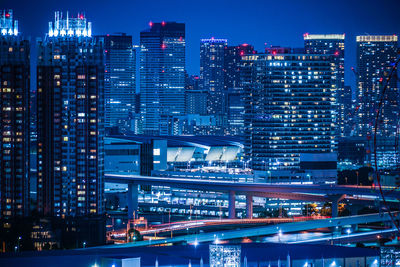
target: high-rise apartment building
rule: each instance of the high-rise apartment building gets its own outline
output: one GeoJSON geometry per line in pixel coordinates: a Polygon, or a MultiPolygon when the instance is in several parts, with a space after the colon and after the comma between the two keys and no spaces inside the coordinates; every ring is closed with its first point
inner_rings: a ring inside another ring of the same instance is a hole
{"type": "MultiPolygon", "coordinates": [[[[397,126],[400,113],[399,108],[399,96],[398,83],[397,79],[392,77],[387,83],[388,79],[398,55],[398,35],[366,35],[366,36],[356,36],[357,46],[357,65],[356,69],[357,79],[357,89],[356,100],[359,107],[356,120],[356,135],[364,137],[368,140],[372,140],[374,136],[377,111],[382,97],[382,106],[379,114],[377,134],[377,162],[379,166],[384,167],[398,166],[398,154],[395,147],[397,126]],[[383,89],[386,83],[388,86],[383,96],[383,89]]],[[[373,151],[372,147],[372,142],[369,142],[369,151],[373,151]]],[[[374,160],[373,156],[370,160],[374,160]]]]}
{"type": "Polygon", "coordinates": [[[94,215],[101,215],[104,211],[104,93],[104,77],[103,42],[92,37],[92,25],[81,13],[76,17],[64,16],[59,12],[55,12],[55,21],[49,23],[49,30],[44,40],[38,42],[37,93],[37,147],[38,176],[37,191],[38,211],[44,215],[65,218],[94,215]]]}
{"type": "MultiPolygon", "coordinates": [[[[336,108],[336,116],[338,129],[336,133],[340,136],[348,136],[350,133],[351,127],[348,122],[348,116],[345,111],[348,109],[347,100],[349,97],[348,90],[345,90],[344,79],[345,59],[345,34],[310,34],[306,33],[304,36],[304,45],[307,54],[319,54],[332,55],[331,58],[335,64],[336,68],[335,74],[336,78],[336,97],[337,103],[335,104],[336,108]]],[[[350,99],[351,97],[351,91],[350,93],[350,99]]]]}
{"type": "Polygon", "coordinates": [[[244,56],[243,73],[245,93],[245,154],[251,160],[250,164],[254,170],[268,171],[289,170],[295,170],[300,168],[300,157],[322,159],[324,155],[332,155],[335,151],[335,112],[334,108],[336,84],[334,78],[336,69],[330,55],[298,53],[290,49],[278,48],[268,49],[267,54],[260,54],[244,56]]]}
{"type": "Polygon", "coordinates": [[[222,118],[219,119],[224,123],[226,120],[226,94],[224,88],[224,64],[225,50],[227,46],[227,39],[221,39],[212,38],[208,39],[201,39],[200,48],[200,88],[208,92],[208,113],[222,118]]]}
{"type": "Polygon", "coordinates": [[[13,14],[12,10],[1,10],[0,13],[0,149],[0,218],[5,219],[27,216],[29,212],[29,126],[30,81],[30,45],[28,41],[23,39],[18,30],[18,21],[13,19],[13,14]]]}
{"type": "Polygon", "coordinates": [[[185,114],[185,23],[168,22],[154,23],[150,22],[150,28],[140,33],[140,44],[141,48],[140,59],[140,108],[143,133],[156,135],[168,133],[168,124],[171,117],[185,114]]]}
{"type": "Polygon", "coordinates": [[[119,34],[110,34],[97,37],[104,39],[105,59],[104,90],[105,120],[105,127],[118,127],[126,130],[131,128],[132,117],[135,112],[136,90],[136,51],[133,47],[132,42],[132,36],[123,33],[119,34]]]}
{"type": "MultiPolygon", "coordinates": [[[[357,76],[357,98],[360,104],[358,115],[358,130],[357,132],[359,136],[369,136],[373,134],[376,112],[379,100],[381,96],[383,87],[397,57],[398,47],[398,39],[397,35],[370,35],[366,36],[356,36],[357,46],[357,66],[356,70],[357,76]]],[[[389,136],[394,136],[396,132],[397,121],[399,116],[398,87],[396,79],[391,79],[383,101],[383,110],[381,118],[383,122],[378,132],[380,135],[389,136]]]]}

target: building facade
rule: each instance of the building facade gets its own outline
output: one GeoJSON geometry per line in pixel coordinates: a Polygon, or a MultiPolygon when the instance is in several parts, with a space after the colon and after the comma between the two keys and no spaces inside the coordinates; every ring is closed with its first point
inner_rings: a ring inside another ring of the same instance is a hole
{"type": "MultiPolygon", "coordinates": [[[[398,37],[395,35],[374,35],[370,36],[357,36],[357,91],[357,98],[360,104],[359,113],[359,123],[357,132],[359,136],[367,136],[372,134],[375,120],[377,104],[381,95],[383,86],[386,79],[392,68],[391,64],[395,62],[397,57],[398,43],[397,45],[398,37]]],[[[380,134],[392,136],[395,134],[395,129],[396,119],[398,115],[398,99],[397,95],[398,91],[397,80],[391,79],[383,104],[384,112],[384,120],[390,122],[384,126],[379,130],[380,134]]]]}
{"type": "Polygon", "coordinates": [[[349,108],[348,98],[351,97],[351,91],[346,90],[344,82],[345,56],[345,34],[310,34],[306,33],[304,36],[304,45],[307,54],[321,54],[332,55],[331,58],[335,64],[336,68],[335,74],[336,78],[336,97],[337,103],[335,104],[336,108],[336,116],[339,136],[349,136],[351,128],[348,122],[348,116],[346,112],[349,108]]]}
{"type": "Polygon", "coordinates": [[[357,66],[356,70],[357,78],[357,89],[356,100],[359,107],[356,120],[356,135],[364,137],[368,140],[372,140],[374,136],[377,111],[379,108],[379,103],[382,98],[382,103],[377,132],[377,147],[378,165],[385,167],[389,167],[398,164],[398,157],[394,148],[398,122],[399,110],[398,81],[393,77],[387,82],[388,79],[398,55],[398,35],[369,35],[367,36],[357,36],[357,66]],[[387,88],[383,96],[383,89],[387,83],[387,88]]]}
{"type": "Polygon", "coordinates": [[[29,212],[29,126],[30,117],[29,115],[30,91],[30,46],[29,41],[23,39],[18,30],[18,21],[13,19],[13,14],[12,10],[1,10],[0,13],[0,117],[0,145],[1,149],[0,156],[0,219],[6,219],[27,216],[29,212]]]}
{"type": "MultiPolygon", "coordinates": [[[[253,169],[263,171],[299,170],[301,157],[307,159],[309,154],[318,154],[319,158],[323,158],[323,154],[330,154],[335,153],[335,86],[334,73],[336,69],[330,55],[295,53],[290,49],[278,48],[269,49],[266,54],[243,56],[244,64],[245,111],[245,153],[253,169]]],[[[328,156],[330,162],[332,157],[328,156]]]]}
{"type": "Polygon", "coordinates": [[[185,113],[188,114],[193,114],[206,115],[207,113],[207,93],[205,90],[201,90],[199,87],[199,80],[200,80],[199,76],[194,75],[188,76],[187,74],[186,78],[185,93],[185,113]]]}
{"type": "Polygon", "coordinates": [[[141,48],[140,61],[140,108],[142,123],[143,133],[152,135],[167,134],[169,117],[174,116],[183,115],[185,111],[185,23],[168,22],[154,23],[150,22],[150,28],[140,33],[140,44],[141,48]]]}
{"type": "MultiPolygon", "coordinates": [[[[227,44],[227,39],[219,39],[211,38],[209,39],[201,39],[200,48],[200,88],[208,92],[208,113],[216,116],[225,117],[226,112],[226,96],[224,88],[224,55],[227,44]]],[[[225,122],[225,118],[221,120],[225,122]]]]}
{"type": "Polygon", "coordinates": [[[224,55],[224,90],[226,94],[227,125],[228,124],[226,135],[244,135],[244,94],[243,85],[241,81],[242,57],[246,55],[257,54],[253,46],[248,44],[242,44],[237,46],[227,46],[224,55]]]}
{"type": "Polygon", "coordinates": [[[46,216],[65,218],[104,214],[104,203],[103,198],[104,186],[104,79],[103,42],[92,37],[91,24],[81,13],[76,17],[63,17],[62,13],[55,12],[55,23],[49,22],[49,31],[44,40],[38,42],[37,93],[37,123],[38,139],[37,150],[38,174],[37,190],[38,212],[46,216]]]}
{"type": "Polygon", "coordinates": [[[98,38],[104,38],[105,60],[104,89],[105,121],[105,127],[118,127],[122,130],[130,130],[132,118],[135,112],[136,90],[136,51],[133,47],[132,42],[132,36],[122,33],[120,34],[116,34],[100,36],[98,38]]]}

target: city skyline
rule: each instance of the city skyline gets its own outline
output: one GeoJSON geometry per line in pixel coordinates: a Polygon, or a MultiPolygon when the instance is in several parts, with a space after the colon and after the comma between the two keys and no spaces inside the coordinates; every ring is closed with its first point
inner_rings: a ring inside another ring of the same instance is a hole
{"type": "Polygon", "coordinates": [[[392,266],[400,262],[400,121],[399,67],[400,63],[399,22],[395,12],[400,6],[390,0],[378,5],[341,0],[320,4],[313,0],[301,1],[288,0],[283,4],[258,1],[218,1],[188,2],[177,0],[149,3],[117,0],[112,4],[104,2],[52,2],[46,0],[36,5],[22,1],[0,9],[0,266],[24,266],[30,252],[40,266],[54,265],[48,255],[65,257],[59,266],[130,267],[169,266],[217,267],[263,266],[302,267],[339,266],[392,266]],[[283,258],[272,252],[282,246],[283,258]],[[315,246],[315,251],[303,251],[308,244],[315,246]],[[163,256],[167,250],[175,257],[170,260],[163,256]]]}
{"type": "MultiPolygon", "coordinates": [[[[133,3],[119,0],[117,4],[111,6],[93,1],[77,2],[79,1],[55,2],[44,0],[40,5],[25,9],[28,1],[14,1],[7,6],[20,16],[20,29],[24,36],[31,36],[31,42],[37,37],[43,38],[47,28],[47,18],[53,16],[53,12],[57,10],[70,11],[71,15],[83,12],[92,19],[96,26],[93,30],[96,35],[119,32],[123,32],[133,36],[133,44],[139,44],[139,33],[148,27],[149,22],[173,21],[185,23],[188,35],[186,39],[186,68],[189,74],[199,74],[200,58],[200,38],[228,38],[228,45],[238,45],[242,43],[248,43],[254,45],[256,50],[260,51],[264,49],[264,44],[278,46],[303,47],[303,33],[318,34],[346,34],[346,70],[356,65],[356,35],[373,34],[399,34],[400,21],[395,19],[396,13],[397,1],[385,1],[385,4],[378,4],[374,1],[363,1],[362,5],[355,1],[331,1],[322,5],[317,1],[307,1],[305,5],[292,0],[280,11],[268,13],[272,4],[264,1],[255,1],[250,6],[240,1],[219,1],[215,3],[210,1],[202,1],[201,5],[194,6],[190,3],[179,1],[159,1],[149,4],[142,2],[133,3]],[[224,15],[223,8],[229,8],[230,12],[224,15]],[[149,12],[134,12],[143,9],[149,12]],[[210,13],[209,6],[214,7],[210,13]],[[267,12],[267,17],[262,11],[267,12]]],[[[346,85],[351,85],[354,91],[356,78],[351,72],[347,71],[345,80],[346,85]]],[[[272,9],[277,10],[278,6],[272,9]]]]}

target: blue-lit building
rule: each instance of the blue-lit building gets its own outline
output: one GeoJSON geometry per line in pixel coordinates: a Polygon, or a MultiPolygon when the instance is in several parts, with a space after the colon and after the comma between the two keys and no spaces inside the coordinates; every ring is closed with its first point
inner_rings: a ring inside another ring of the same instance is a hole
{"type": "Polygon", "coordinates": [[[206,115],[207,113],[207,93],[205,90],[201,90],[199,87],[199,76],[194,75],[188,76],[190,75],[186,75],[185,96],[185,113],[187,114],[191,114],[206,115]]]}
{"type": "Polygon", "coordinates": [[[154,23],[150,22],[150,28],[140,33],[140,109],[142,124],[142,130],[144,134],[163,135],[168,134],[168,126],[171,116],[185,115],[185,23],[168,22],[154,23]]]}
{"type": "Polygon", "coordinates": [[[277,47],[269,49],[265,54],[243,56],[244,64],[245,112],[245,140],[244,147],[246,156],[254,170],[263,172],[282,171],[294,171],[305,168],[319,172],[324,169],[331,173],[331,180],[336,178],[335,116],[335,66],[329,55],[299,53],[291,49],[277,47]]]}
{"type": "Polygon", "coordinates": [[[121,130],[129,130],[133,127],[132,122],[135,111],[136,99],[136,51],[133,46],[132,41],[132,36],[123,33],[100,36],[98,38],[104,38],[105,60],[104,89],[105,121],[105,127],[117,127],[121,130]]]}
{"type": "Polygon", "coordinates": [[[356,103],[359,107],[357,113],[355,135],[363,137],[370,141],[373,139],[375,130],[377,132],[377,154],[378,165],[385,168],[398,165],[398,156],[394,148],[396,141],[399,112],[398,82],[396,78],[392,78],[387,82],[394,63],[398,57],[398,35],[367,35],[356,37],[357,45],[357,65],[356,69],[357,77],[357,86],[356,103]],[[376,117],[384,87],[387,83],[388,86],[383,97],[378,126],[378,129],[375,129],[376,117]]]}
{"type": "Polygon", "coordinates": [[[217,117],[219,117],[222,126],[226,124],[226,96],[224,86],[224,57],[227,44],[227,39],[221,39],[211,38],[209,39],[201,39],[200,48],[200,88],[208,92],[208,113],[217,117]]]}
{"type": "Polygon", "coordinates": [[[64,16],[59,12],[55,12],[55,22],[49,22],[49,30],[43,41],[38,41],[37,94],[37,129],[38,133],[37,148],[38,175],[37,188],[37,208],[40,214],[51,217],[66,218],[84,217],[102,215],[104,211],[104,104],[104,77],[103,42],[92,37],[92,25],[81,13],[76,17],[64,16]]]}
{"type": "Polygon", "coordinates": [[[349,104],[348,99],[351,98],[351,89],[350,92],[345,87],[344,81],[345,59],[344,61],[345,53],[345,34],[310,34],[306,33],[304,36],[304,45],[307,54],[321,54],[332,55],[331,58],[335,64],[336,68],[335,72],[336,80],[336,96],[335,96],[337,103],[335,104],[336,108],[336,115],[338,130],[338,136],[349,136],[351,128],[348,122],[348,116],[347,112],[349,108],[349,104]]]}
{"type": "Polygon", "coordinates": [[[29,214],[29,146],[30,132],[29,130],[30,112],[30,42],[22,38],[18,28],[18,21],[13,19],[13,10],[1,10],[0,15],[0,127],[0,219],[8,219],[26,216],[29,214]]]}
{"type": "Polygon", "coordinates": [[[255,54],[256,52],[253,46],[248,44],[242,44],[237,46],[228,46],[225,48],[224,59],[224,90],[226,93],[226,101],[227,119],[228,129],[225,134],[232,135],[244,135],[244,93],[243,86],[241,79],[242,58],[244,55],[255,54]]]}

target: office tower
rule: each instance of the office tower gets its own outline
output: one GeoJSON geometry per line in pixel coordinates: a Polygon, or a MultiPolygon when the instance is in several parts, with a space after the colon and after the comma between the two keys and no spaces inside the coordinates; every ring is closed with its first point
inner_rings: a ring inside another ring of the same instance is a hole
{"type": "MultiPolygon", "coordinates": [[[[381,96],[383,87],[397,57],[398,46],[397,42],[399,38],[395,35],[370,35],[366,36],[357,36],[357,66],[356,70],[357,76],[357,97],[360,102],[359,115],[358,136],[369,136],[373,134],[377,105],[381,96]]],[[[383,104],[383,110],[381,119],[384,121],[378,130],[379,135],[391,136],[395,135],[398,116],[398,88],[396,79],[391,79],[387,90],[385,96],[383,104]]]]}
{"type": "Polygon", "coordinates": [[[28,41],[23,39],[18,31],[18,21],[13,19],[13,14],[12,10],[1,10],[0,13],[0,117],[0,145],[1,149],[0,154],[0,218],[5,219],[9,219],[17,217],[27,216],[29,212],[29,114],[30,88],[30,45],[28,41]]]}
{"type": "MultiPolygon", "coordinates": [[[[356,123],[356,135],[365,137],[369,140],[374,139],[376,116],[383,90],[398,55],[398,35],[369,35],[367,36],[357,36],[357,65],[356,69],[357,79],[357,92],[356,99],[359,105],[356,123]]],[[[377,131],[377,148],[378,164],[382,167],[390,167],[398,164],[398,155],[395,147],[396,129],[398,124],[399,110],[398,82],[396,76],[391,78],[383,98],[382,106],[379,118],[379,123],[377,131]]],[[[369,151],[373,151],[372,146],[372,141],[368,144],[371,146],[369,151]]]]}
{"type": "Polygon", "coordinates": [[[345,84],[343,94],[339,97],[343,98],[341,100],[343,105],[344,111],[344,119],[342,120],[343,124],[343,128],[344,136],[349,137],[347,136],[351,136],[352,129],[353,127],[354,115],[354,111],[352,108],[352,90],[351,86],[346,86],[345,84]]]}
{"type": "MultiPolygon", "coordinates": [[[[348,124],[346,110],[346,101],[347,97],[345,89],[344,80],[344,67],[345,45],[345,34],[308,34],[307,32],[304,36],[304,44],[306,53],[311,54],[320,54],[333,55],[332,59],[335,64],[336,68],[335,74],[336,78],[336,97],[337,101],[336,106],[336,116],[338,129],[337,134],[340,136],[345,136],[346,134],[345,128],[348,124]]],[[[348,136],[348,130],[347,133],[348,136]]]]}
{"type": "Polygon", "coordinates": [[[38,211],[44,215],[64,218],[93,215],[101,215],[104,211],[104,115],[104,77],[103,42],[92,37],[91,23],[81,14],[76,17],[63,17],[62,13],[56,12],[54,23],[49,22],[49,30],[44,40],[38,42],[37,92],[38,168],[38,211]]]}
{"type": "Polygon", "coordinates": [[[234,90],[238,89],[242,91],[242,86],[240,81],[240,77],[242,60],[241,60],[244,55],[255,54],[256,52],[253,46],[248,44],[243,44],[236,46],[227,46],[224,53],[224,85],[225,91],[234,90]]]}
{"type": "Polygon", "coordinates": [[[194,75],[188,76],[190,75],[186,75],[185,96],[185,106],[186,114],[193,114],[206,115],[207,113],[207,92],[199,88],[199,76],[194,75]]]}
{"type": "Polygon", "coordinates": [[[331,159],[334,155],[335,149],[334,116],[335,90],[334,75],[335,67],[330,55],[295,53],[291,49],[279,48],[271,48],[264,54],[249,55],[243,57],[243,74],[245,93],[245,154],[251,160],[250,164],[255,171],[295,170],[300,168],[301,158],[308,162],[308,157],[322,159],[324,155],[331,159]]]}
{"type": "Polygon", "coordinates": [[[135,112],[136,77],[136,51],[133,47],[132,42],[132,36],[123,33],[119,34],[116,34],[100,36],[98,38],[104,38],[105,60],[104,89],[105,123],[105,127],[118,127],[122,130],[129,130],[131,127],[131,118],[135,112]]]}
{"type": "Polygon", "coordinates": [[[227,39],[219,39],[211,38],[209,39],[201,39],[200,48],[200,88],[208,92],[208,113],[220,118],[219,119],[225,125],[226,117],[226,96],[224,88],[224,57],[227,44],[227,39]]]}
{"type": "Polygon", "coordinates": [[[185,24],[181,23],[171,22],[151,23],[150,28],[140,33],[140,44],[141,48],[140,61],[140,96],[143,133],[156,135],[161,134],[167,134],[168,130],[168,121],[171,116],[183,115],[185,111],[185,24]]]}
{"type": "Polygon", "coordinates": [[[227,46],[225,50],[224,59],[224,90],[226,93],[226,101],[227,119],[228,129],[225,134],[232,135],[243,135],[244,131],[244,100],[243,87],[241,81],[242,58],[244,55],[255,54],[254,47],[248,44],[242,44],[237,46],[227,46]]]}

